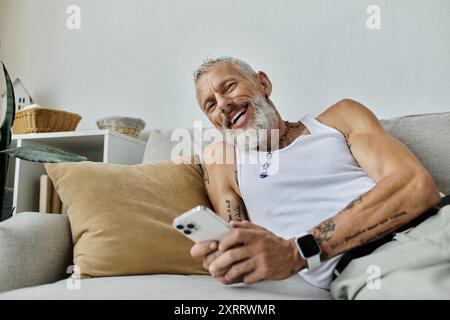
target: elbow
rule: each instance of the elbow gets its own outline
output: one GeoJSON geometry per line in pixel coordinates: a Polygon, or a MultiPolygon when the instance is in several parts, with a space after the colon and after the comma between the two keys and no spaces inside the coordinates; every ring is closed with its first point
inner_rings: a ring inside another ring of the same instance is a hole
{"type": "Polygon", "coordinates": [[[432,177],[428,172],[424,172],[416,175],[414,185],[416,190],[418,191],[417,194],[421,200],[425,209],[425,210],[434,206],[439,203],[440,199],[441,199],[440,194],[436,185],[432,177]]]}

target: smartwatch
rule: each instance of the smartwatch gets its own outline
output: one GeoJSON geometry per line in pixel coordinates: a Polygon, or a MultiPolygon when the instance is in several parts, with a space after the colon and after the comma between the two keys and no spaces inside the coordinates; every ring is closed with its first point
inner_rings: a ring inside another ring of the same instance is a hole
{"type": "Polygon", "coordinates": [[[317,242],[313,235],[309,234],[305,235],[297,238],[296,237],[295,242],[298,250],[302,258],[306,260],[308,265],[308,269],[311,270],[316,268],[320,265],[321,261],[320,259],[321,251],[320,247],[317,242]]]}

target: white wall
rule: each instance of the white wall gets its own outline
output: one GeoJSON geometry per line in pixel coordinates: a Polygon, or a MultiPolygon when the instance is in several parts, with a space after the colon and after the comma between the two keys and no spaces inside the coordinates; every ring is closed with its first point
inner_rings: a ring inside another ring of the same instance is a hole
{"type": "Polygon", "coordinates": [[[41,106],[61,108],[80,113],[84,118],[77,129],[95,129],[95,119],[111,115],[137,116],[147,120],[147,128],[192,127],[194,120],[206,120],[196,105],[191,73],[206,55],[232,55],[246,60],[256,68],[267,71],[274,85],[273,99],[283,116],[291,120],[299,119],[304,113],[316,114],[342,97],[355,98],[367,105],[381,118],[406,114],[450,111],[450,0],[444,0],[282,0],[168,0],[0,0],[0,54],[8,66],[13,77],[20,77],[41,106]],[[66,9],[71,3],[81,7],[81,31],[69,31],[66,27],[66,9]],[[366,26],[366,9],[371,3],[381,7],[381,30],[371,31],[366,26]]]}

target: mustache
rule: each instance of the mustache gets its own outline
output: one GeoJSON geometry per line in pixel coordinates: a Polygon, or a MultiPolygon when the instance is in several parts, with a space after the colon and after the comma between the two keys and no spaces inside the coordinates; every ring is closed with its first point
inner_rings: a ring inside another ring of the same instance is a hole
{"type": "Polygon", "coordinates": [[[228,129],[231,123],[231,116],[230,116],[232,112],[253,105],[253,101],[244,101],[240,102],[233,102],[227,105],[228,109],[227,107],[227,111],[221,114],[221,119],[223,127],[228,129]]]}

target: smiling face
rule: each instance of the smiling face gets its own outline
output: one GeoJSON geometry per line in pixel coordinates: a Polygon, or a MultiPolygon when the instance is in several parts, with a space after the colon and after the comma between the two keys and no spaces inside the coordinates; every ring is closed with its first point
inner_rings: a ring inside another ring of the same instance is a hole
{"type": "MultiPolygon", "coordinates": [[[[252,77],[241,70],[231,62],[227,61],[221,61],[213,65],[205,72],[200,76],[196,83],[196,93],[197,99],[203,111],[216,128],[222,131],[228,131],[235,136],[252,130],[267,129],[265,130],[278,129],[279,115],[269,101],[268,97],[270,96],[272,87],[270,81],[265,73],[260,72],[252,77]]],[[[257,145],[267,140],[267,137],[258,137],[258,141],[257,145]]]]}

